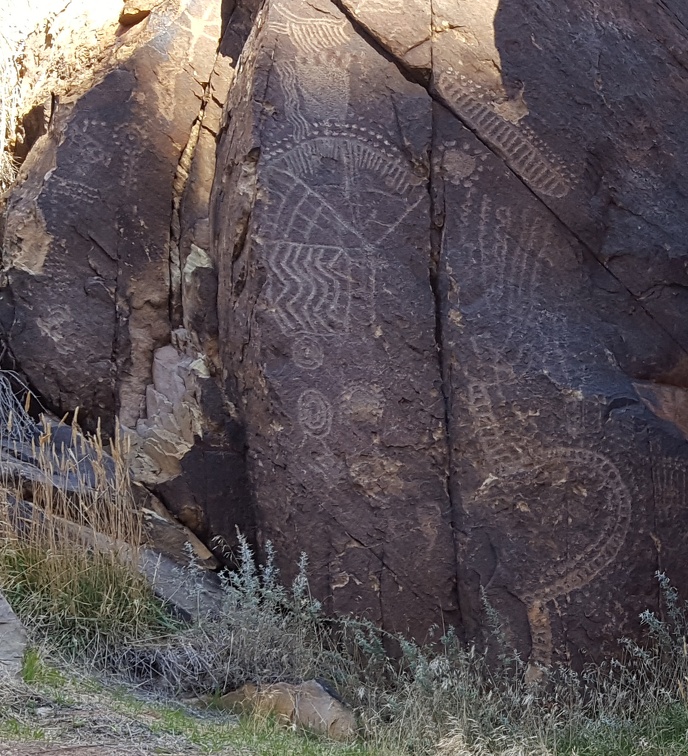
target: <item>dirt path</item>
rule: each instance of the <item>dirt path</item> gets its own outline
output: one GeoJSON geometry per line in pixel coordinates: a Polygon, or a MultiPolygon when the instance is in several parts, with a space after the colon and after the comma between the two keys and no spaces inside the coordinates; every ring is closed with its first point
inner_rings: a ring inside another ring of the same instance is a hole
{"type": "Polygon", "coordinates": [[[9,746],[0,745],[0,756],[111,756],[135,756],[139,751],[130,749],[126,751],[112,747],[100,745],[96,746],[77,746],[37,745],[14,744],[9,746]]]}

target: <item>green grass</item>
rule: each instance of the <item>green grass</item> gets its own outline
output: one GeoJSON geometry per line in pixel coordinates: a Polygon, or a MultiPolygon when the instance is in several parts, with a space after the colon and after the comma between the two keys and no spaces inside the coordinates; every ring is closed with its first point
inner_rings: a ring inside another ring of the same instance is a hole
{"type": "Polygon", "coordinates": [[[625,721],[591,721],[587,727],[580,727],[560,739],[557,744],[557,753],[563,756],[636,756],[640,754],[647,756],[685,756],[688,752],[688,710],[683,703],[673,703],[662,707],[652,706],[644,713],[630,713],[632,717],[625,721]]]}
{"type": "Polygon", "coordinates": [[[173,621],[142,576],[110,555],[95,551],[90,553],[82,548],[45,549],[44,544],[9,541],[0,546],[0,587],[17,614],[28,626],[50,638],[52,643],[77,654],[85,650],[109,648],[147,638],[155,638],[178,629],[179,625],[173,621]]]}
{"type": "Polygon", "coordinates": [[[363,744],[338,744],[306,733],[287,730],[271,720],[242,719],[199,705],[193,706],[170,700],[157,700],[143,696],[134,689],[74,674],[46,659],[45,653],[31,647],[25,656],[23,672],[24,684],[0,684],[0,742],[50,741],[64,745],[117,741],[123,747],[130,745],[149,749],[151,753],[186,754],[240,754],[244,756],[377,756],[377,752],[363,744]],[[51,715],[45,720],[47,710],[51,715]]]}

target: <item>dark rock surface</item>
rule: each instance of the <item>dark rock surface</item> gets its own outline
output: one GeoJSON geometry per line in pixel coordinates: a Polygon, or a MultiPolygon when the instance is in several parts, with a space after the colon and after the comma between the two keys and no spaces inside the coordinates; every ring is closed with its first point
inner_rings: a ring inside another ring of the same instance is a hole
{"type": "Polygon", "coordinates": [[[341,13],[330,3],[278,2],[267,7],[249,41],[229,106],[230,120],[222,141],[213,202],[214,242],[220,268],[220,351],[227,376],[232,380],[246,424],[250,476],[261,540],[272,540],[285,567],[293,567],[302,549],[309,553],[316,590],[334,611],[362,613],[392,629],[421,632],[434,622],[456,622],[455,559],[446,482],[447,450],[439,363],[435,340],[435,304],[429,276],[431,254],[427,148],[431,135],[431,103],[423,89],[411,83],[359,37],[341,13]]]}
{"type": "Polygon", "coordinates": [[[688,179],[677,156],[686,152],[683,61],[688,15],[676,4],[654,4],[632,9],[622,3],[527,4],[516,0],[387,4],[369,0],[342,0],[342,4],[370,38],[397,57],[406,75],[423,81],[436,104],[432,146],[434,213],[440,231],[438,276],[441,346],[451,445],[450,487],[459,533],[459,590],[464,626],[474,635],[482,622],[478,586],[486,587],[489,600],[508,619],[513,642],[535,661],[550,662],[554,651],[576,655],[637,626],[637,613],[654,602],[653,569],[667,569],[676,582],[685,580],[685,567],[674,545],[685,536],[680,511],[685,501],[686,448],[681,432],[681,388],[685,383],[686,249],[677,208],[688,191],[688,179]],[[676,420],[674,429],[645,409],[645,404],[664,420],[676,420]]]}
{"type": "Polygon", "coordinates": [[[141,34],[141,47],[81,97],[58,103],[47,132],[32,149],[9,202],[1,318],[10,350],[30,381],[56,409],[86,408],[137,431],[137,473],[185,524],[207,539],[219,534],[231,548],[236,524],[263,545],[271,539],[288,578],[302,550],[310,555],[315,592],[331,610],[364,614],[387,628],[423,635],[433,622],[479,638],[486,625],[480,590],[503,617],[509,639],[530,661],[546,663],[614,649],[616,637],[638,632],[638,613],[657,604],[656,568],[685,584],[686,428],[688,271],[683,212],[688,193],[685,67],[688,12],[675,0],[642,4],[508,0],[225,0],[221,8],[196,0],[186,15],[157,8],[125,34],[141,34]],[[224,31],[219,58],[211,39],[221,21],[224,31]],[[193,33],[197,60],[184,57],[193,33]]]}
{"type": "Polygon", "coordinates": [[[563,25],[554,4],[349,0],[334,3],[273,0],[248,44],[229,107],[213,201],[215,246],[220,263],[220,353],[245,419],[259,526],[287,559],[304,547],[330,582],[319,587],[338,610],[367,610],[389,627],[428,623],[442,612],[450,623],[457,617],[450,587],[457,569],[462,627],[473,637],[485,626],[479,587],[506,620],[511,641],[534,662],[599,650],[604,642],[637,628],[637,614],[657,601],[653,572],[658,566],[683,581],[681,507],[685,500],[685,442],[662,384],[681,389],[685,362],[685,246],[678,212],[688,181],[677,156],[686,152],[680,51],[686,38],[680,9],[664,5],[653,15],[619,5],[568,4],[563,25]],[[403,591],[378,591],[387,570],[403,591]],[[441,493],[445,464],[450,497],[441,493]]]}
{"type": "Polygon", "coordinates": [[[150,383],[153,351],[170,340],[170,245],[176,172],[189,139],[215,59],[219,32],[219,3],[190,0],[182,3],[161,3],[142,21],[121,35],[118,44],[122,50],[135,47],[120,64],[109,62],[96,86],[62,99],[53,113],[48,134],[40,139],[27,158],[20,181],[9,200],[3,245],[5,279],[2,319],[7,344],[25,375],[56,412],[83,406],[90,417],[99,415],[110,421],[117,414],[124,425],[133,428],[142,411],[146,385],[150,383]]]}

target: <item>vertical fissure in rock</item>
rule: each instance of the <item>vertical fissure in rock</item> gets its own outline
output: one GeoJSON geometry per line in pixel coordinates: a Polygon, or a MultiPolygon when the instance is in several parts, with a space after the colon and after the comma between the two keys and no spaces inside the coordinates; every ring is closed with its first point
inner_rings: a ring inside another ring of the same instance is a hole
{"type": "Polygon", "coordinates": [[[431,142],[429,152],[429,169],[428,188],[430,204],[430,242],[429,283],[433,295],[435,320],[434,334],[440,378],[444,417],[444,437],[446,460],[445,484],[449,506],[449,525],[452,531],[455,566],[455,595],[457,606],[460,606],[458,561],[459,557],[458,544],[458,509],[455,489],[452,483],[453,457],[453,448],[451,438],[451,410],[450,367],[447,360],[444,345],[443,310],[443,298],[440,272],[441,268],[445,223],[445,211],[443,193],[436,183],[444,181],[436,169],[435,152],[436,115],[434,102],[432,108],[432,119],[431,142]]]}
{"type": "MultiPolygon", "coordinates": [[[[180,243],[182,230],[181,213],[181,207],[184,195],[189,179],[191,167],[200,136],[206,111],[212,90],[212,82],[215,66],[213,66],[207,82],[203,83],[203,89],[199,111],[191,126],[187,142],[180,156],[175,173],[173,183],[169,249],[169,311],[170,325],[172,330],[179,328],[183,322],[182,279],[182,264],[180,252],[180,243]]],[[[215,60],[216,64],[220,54],[218,51],[215,60]]]]}

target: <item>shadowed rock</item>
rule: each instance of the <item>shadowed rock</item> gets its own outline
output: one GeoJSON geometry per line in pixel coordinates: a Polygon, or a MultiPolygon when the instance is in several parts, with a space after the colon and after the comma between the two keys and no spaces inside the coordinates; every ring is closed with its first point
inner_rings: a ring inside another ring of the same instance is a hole
{"type": "Polygon", "coordinates": [[[24,653],[28,642],[26,632],[20,621],[14,613],[4,596],[0,593],[0,675],[8,675],[12,677],[20,677],[22,668],[24,653]]]}

